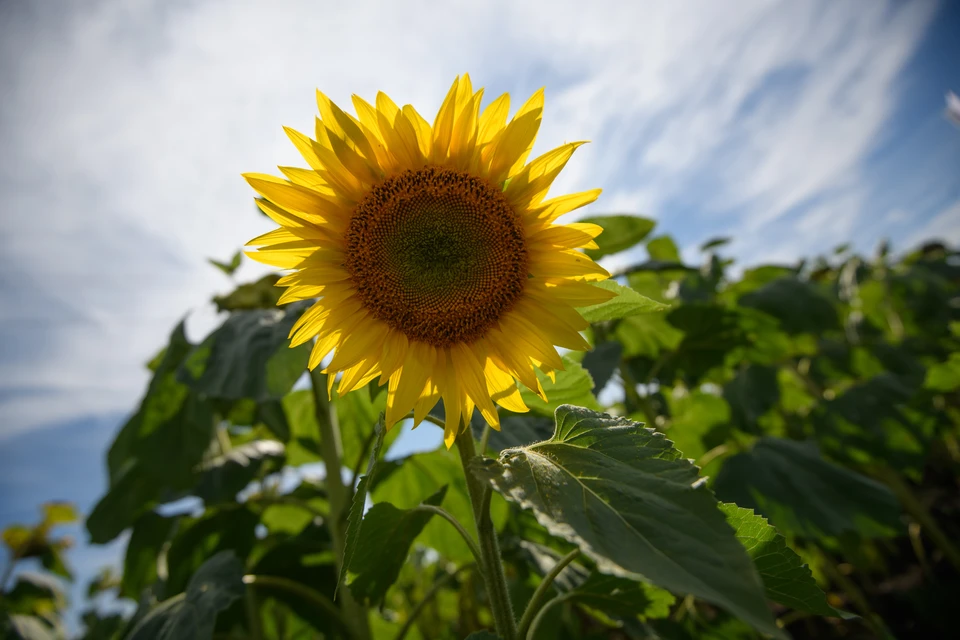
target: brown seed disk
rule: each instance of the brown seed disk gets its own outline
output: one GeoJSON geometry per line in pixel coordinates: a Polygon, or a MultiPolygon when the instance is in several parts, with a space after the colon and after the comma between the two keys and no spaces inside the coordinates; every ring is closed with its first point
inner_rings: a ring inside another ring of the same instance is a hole
{"type": "Polygon", "coordinates": [[[472,342],[482,337],[521,297],[527,277],[527,249],[521,221],[500,190],[486,180],[454,170],[429,166],[415,171],[406,171],[372,188],[354,210],[346,235],[346,268],[365,307],[377,318],[411,339],[440,347],[472,342]]]}

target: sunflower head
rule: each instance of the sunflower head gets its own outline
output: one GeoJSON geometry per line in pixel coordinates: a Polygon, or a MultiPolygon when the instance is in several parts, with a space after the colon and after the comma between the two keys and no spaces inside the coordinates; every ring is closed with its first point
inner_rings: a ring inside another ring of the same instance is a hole
{"type": "Polygon", "coordinates": [[[544,93],[536,92],[508,121],[509,97],[506,93],[481,110],[482,89],[474,92],[468,76],[456,79],[431,126],[410,104],[401,108],[381,92],[373,105],[354,95],[355,116],[346,113],[319,91],[315,138],[285,130],[311,169],[279,167],[286,179],[260,174],[243,176],[259,194],[258,207],[281,227],[250,241],[252,259],[292,271],[277,283],[286,289],[279,303],[317,299],[292,328],[292,346],[316,339],[308,365],[314,369],[333,351],[324,372],[342,395],[377,379],[388,386],[386,421],[389,428],[412,411],[417,424],[442,397],[446,413],[445,442],[449,448],[476,408],[493,428],[500,428],[495,404],[519,413],[527,410],[518,390],[517,380],[546,399],[534,369],[552,376],[564,367],[554,345],[579,350],[589,348],[579,332],[588,326],[575,308],[605,301],[614,294],[589,284],[610,275],[578,249],[593,248],[601,228],[590,223],[555,224],[557,217],[596,200],[599,189],[544,200],[550,186],[581,142],[568,143],[527,163],[541,120],[544,93]]]}

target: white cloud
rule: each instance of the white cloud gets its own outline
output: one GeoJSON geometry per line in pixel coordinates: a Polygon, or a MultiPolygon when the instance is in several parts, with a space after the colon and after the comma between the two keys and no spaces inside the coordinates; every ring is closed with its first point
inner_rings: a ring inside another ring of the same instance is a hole
{"type": "Polygon", "coordinates": [[[912,249],[922,242],[933,240],[945,241],[953,246],[960,246],[960,198],[944,209],[909,236],[900,248],[907,250],[912,249]]]}
{"type": "MultiPolygon", "coordinates": [[[[6,96],[0,107],[3,281],[18,305],[0,311],[0,331],[23,343],[0,353],[0,408],[17,412],[0,427],[0,436],[81,412],[120,411],[131,408],[146,378],[140,364],[157,350],[177,318],[230,285],[205,263],[206,256],[225,256],[270,226],[253,212],[252,195],[238,174],[299,162],[280,125],[311,130],[316,86],[344,104],[354,92],[371,98],[379,88],[430,115],[456,74],[467,70],[489,93],[515,92],[515,104],[546,83],[548,101],[539,151],[569,139],[591,139],[558,184],[558,189],[605,188],[606,194],[596,210],[634,206],[676,228],[723,216],[732,233],[746,224],[756,236],[799,206],[831,193],[856,204],[860,165],[892,110],[898,73],[916,46],[932,13],[933,3],[775,3],[764,1],[675,3],[572,2],[406,3],[264,3],[255,1],[176,3],[147,1],[84,3],[82,10],[37,3],[1,10],[0,73],[6,96]],[[666,206],[677,197],[691,198],[697,208],[679,218],[666,206]]],[[[768,245],[787,244],[797,230],[784,226],[768,245]]]]}

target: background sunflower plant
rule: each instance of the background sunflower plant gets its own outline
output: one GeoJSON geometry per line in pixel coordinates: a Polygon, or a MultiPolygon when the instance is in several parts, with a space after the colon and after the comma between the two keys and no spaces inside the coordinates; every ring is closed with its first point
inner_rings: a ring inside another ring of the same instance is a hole
{"type": "MultiPolygon", "coordinates": [[[[140,404],[107,452],[110,486],[85,523],[93,543],[127,537],[122,576],[103,575],[90,594],[110,591],[139,603],[131,616],[87,614],[86,639],[487,638],[613,638],[890,637],[907,632],[936,638],[952,619],[947,597],[960,574],[958,506],[931,498],[955,488],[960,462],[958,266],[956,251],[935,242],[895,259],[885,246],[872,258],[837,252],[796,266],[763,266],[733,274],[719,238],[703,246],[703,265],[686,265],[669,236],[651,236],[655,223],[633,215],[606,215],[561,225],[559,217],[596,200],[599,190],[547,197],[551,184],[581,143],[571,143],[529,160],[544,105],[539,91],[511,115],[508,95],[487,103],[466,76],[455,81],[433,122],[380,93],[372,104],[355,97],[351,115],[320,94],[314,136],[286,131],[310,168],[280,168],[283,177],[248,173],[259,206],[279,227],[251,241],[249,256],[282,270],[214,299],[225,320],[199,344],[188,340],[182,323],[149,365],[153,377],[140,404]],[[443,445],[425,452],[395,453],[398,433],[420,424],[443,432],[443,445]],[[643,245],[647,258],[611,275],[595,260],[643,245]]],[[[70,577],[51,529],[76,517],[65,505],[48,505],[40,525],[12,527],[2,535],[12,559],[2,580],[0,632],[28,640],[62,636],[62,597],[51,585],[19,577],[8,589],[13,563],[36,557],[51,571],[70,577]]],[[[213,264],[232,277],[241,257],[213,264]]]]}

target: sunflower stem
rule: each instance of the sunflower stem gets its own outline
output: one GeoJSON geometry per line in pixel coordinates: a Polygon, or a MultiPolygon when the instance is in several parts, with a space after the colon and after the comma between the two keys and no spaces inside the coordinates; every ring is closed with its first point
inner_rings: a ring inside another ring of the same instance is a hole
{"type": "MultiPolygon", "coordinates": [[[[329,503],[329,527],[334,549],[335,563],[339,575],[345,548],[346,518],[350,507],[351,491],[342,481],[342,449],[340,431],[335,408],[329,399],[326,389],[326,375],[315,369],[310,371],[316,418],[320,432],[320,449],[325,468],[325,482],[329,503]]],[[[347,588],[339,591],[340,606],[354,636],[360,640],[369,640],[371,636],[367,609],[356,601],[347,588]]]]}
{"type": "Polygon", "coordinates": [[[481,570],[498,634],[502,640],[516,640],[517,628],[503,568],[498,540],[489,512],[491,489],[469,471],[469,464],[477,455],[472,433],[468,425],[461,424],[461,429],[456,441],[472,506],[477,530],[482,561],[481,570]]]}
{"type": "Polygon", "coordinates": [[[556,578],[571,562],[579,556],[580,552],[579,548],[572,551],[558,561],[555,565],[544,577],[528,603],[527,607],[522,616],[519,626],[519,639],[526,638],[537,613],[541,610],[540,605],[546,597],[556,578]]]}

